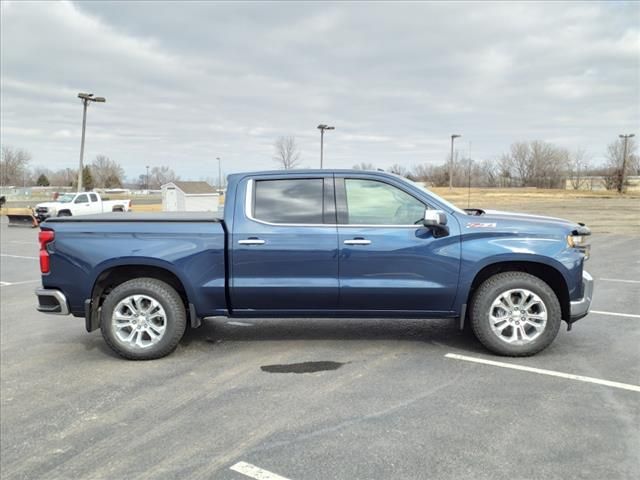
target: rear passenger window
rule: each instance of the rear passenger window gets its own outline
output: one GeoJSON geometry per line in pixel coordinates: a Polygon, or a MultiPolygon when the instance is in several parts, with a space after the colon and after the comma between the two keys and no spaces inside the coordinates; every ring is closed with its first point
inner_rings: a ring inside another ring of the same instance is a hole
{"type": "Polygon", "coordinates": [[[323,179],[317,179],[260,180],[255,182],[254,211],[253,215],[258,220],[274,223],[317,224],[323,224],[323,179]]]}
{"type": "Polygon", "coordinates": [[[93,202],[97,202],[98,200],[98,198],[96,194],[90,194],[91,201],[93,202]]]}

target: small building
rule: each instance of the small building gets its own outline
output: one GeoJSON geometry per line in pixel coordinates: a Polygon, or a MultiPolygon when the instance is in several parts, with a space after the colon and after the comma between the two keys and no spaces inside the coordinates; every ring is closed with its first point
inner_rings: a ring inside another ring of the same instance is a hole
{"type": "Polygon", "coordinates": [[[163,211],[218,211],[219,205],[219,195],[214,187],[203,181],[174,181],[161,186],[162,194],[162,207],[163,211]]]}

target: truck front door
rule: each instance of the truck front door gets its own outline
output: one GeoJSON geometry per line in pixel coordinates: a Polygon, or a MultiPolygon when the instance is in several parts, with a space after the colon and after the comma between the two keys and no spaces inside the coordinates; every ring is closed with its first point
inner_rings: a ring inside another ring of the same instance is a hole
{"type": "Polygon", "coordinates": [[[320,174],[315,176],[287,174],[281,177],[270,175],[247,179],[240,184],[236,194],[236,204],[230,245],[231,255],[230,287],[232,308],[236,314],[265,315],[289,314],[311,314],[336,309],[338,305],[338,239],[336,223],[333,174],[320,174]]]}
{"type": "Polygon", "coordinates": [[[74,201],[73,212],[72,210],[73,215],[84,215],[88,214],[93,213],[91,209],[91,205],[88,194],[80,194],[76,196],[74,201]]]}
{"type": "Polygon", "coordinates": [[[400,187],[381,179],[372,179],[355,175],[349,177],[336,175],[335,181],[340,253],[340,309],[363,311],[388,310],[414,312],[449,312],[456,294],[460,264],[459,228],[454,218],[449,216],[449,233],[441,236],[421,224],[425,209],[432,207],[400,187]]]}

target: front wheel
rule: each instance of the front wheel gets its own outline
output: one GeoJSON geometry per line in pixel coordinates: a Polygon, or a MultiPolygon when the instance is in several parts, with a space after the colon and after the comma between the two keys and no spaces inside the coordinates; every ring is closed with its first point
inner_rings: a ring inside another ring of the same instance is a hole
{"type": "Polygon", "coordinates": [[[529,356],[539,352],[551,344],[558,333],[561,321],[561,309],[557,296],[547,283],[535,276],[522,272],[505,272],[490,277],[477,290],[473,298],[470,311],[471,325],[475,335],[482,344],[494,353],[507,356],[529,356]]]}
{"type": "Polygon", "coordinates": [[[186,311],[180,295],[169,285],[159,280],[151,278],[138,278],[120,284],[109,293],[102,306],[100,330],[107,344],[119,355],[130,360],[148,360],[164,357],[173,351],[182,337],[186,327],[186,311]]]}

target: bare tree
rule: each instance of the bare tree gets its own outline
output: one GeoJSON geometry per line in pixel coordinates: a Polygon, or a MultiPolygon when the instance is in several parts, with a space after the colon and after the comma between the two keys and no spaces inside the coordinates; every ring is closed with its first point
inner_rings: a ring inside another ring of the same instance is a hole
{"type": "Polygon", "coordinates": [[[154,167],[150,170],[149,175],[149,188],[154,189],[158,189],[164,184],[174,181],[179,180],[179,176],[177,176],[173,170],[167,166],[162,166],[158,167],[154,167]]]}
{"type": "Polygon", "coordinates": [[[605,188],[613,190],[623,191],[626,185],[622,185],[623,177],[637,173],[640,169],[640,159],[637,154],[637,145],[634,138],[629,138],[627,146],[627,161],[624,176],[622,170],[624,161],[624,139],[618,139],[608,145],[606,155],[606,172],[604,176],[605,188]]]}
{"type": "Polygon", "coordinates": [[[483,186],[490,187],[495,187],[499,186],[499,169],[497,165],[493,162],[485,159],[480,163],[479,167],[483,181],[483,186]]]}
{"type": "Polygon", "coordinates": [[[569,154],[567,164],[567,171],[571,187],[575,190],[582,189],[584,182],[584,178],[588,172],[588,157],[585,150],[580,148],[569,154]]]}
{"type": "Polygon", "coordinates": [[[22,149],[17,149],[10,146],[2,146],[0,162],[0,185],[21,185],[26,182],[26,179],[30,174],[28,167],[32,155],[27,151],[22,149]]]}
{"type": "Polygon", "coordinates": [[[508,153],[503,154],[498,163],[500,175],[506,183],[511,184],[511,180],[515,179],[519,185],[524,187],[529,186],[552,188],[564,187],[564,166],[567,162],[568,152],[552,144],[537,140],[529,142],[516,142],[512,144],[508,153]]]}
{"type": "Polygon", "coordinates": [[[376,170],[376,167],[371,163],[362,162],[360,163],[355,165],[351,168],[358,170],[376,170]]]}
{"type": "Polygon", "coordinates": [[[120,164],[104,155],[98,155],[90,166],[91,172],[94,182],[95,187],[102,188],[114,188],[121,187],[124,177],[124,171],[120,164]]]}
{"type": "Polygon", "coordinates": [[[295,137],[291,136],[279,137],[274,144],[274,153],[273,160],[279,164],[284,169],[292,169],[297,167],[300,162],[300,153],[295,137]]]}
{"type": "Polygon", "coordinates": [[[394,164],[389,168],[389,172],[398,175],[409,178],[410,174],[409,170],[404,166],[398,164],[394,164]]]}
{"type": "Polygon", "coordinates": [[[77,179],[77,170],[68,168],[64,169],[61,169],[54,172],[48,175],[52,186],[72,186],[77,179]]]}
{"type": "Polygon", "coordinates": [[[446,162],[440,165],[435,165],[427,163],[419,164],[414,166],[411,171],[411,176],[414,180],[430,184],[434,186],[444,186],[448,185],[449,173],[449,168],[446,162]]]}

